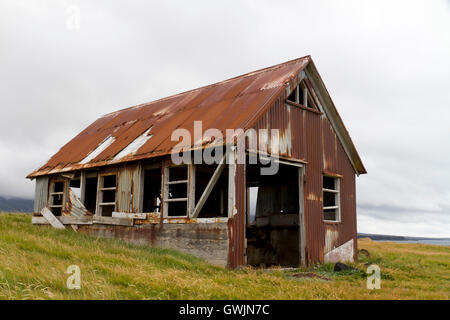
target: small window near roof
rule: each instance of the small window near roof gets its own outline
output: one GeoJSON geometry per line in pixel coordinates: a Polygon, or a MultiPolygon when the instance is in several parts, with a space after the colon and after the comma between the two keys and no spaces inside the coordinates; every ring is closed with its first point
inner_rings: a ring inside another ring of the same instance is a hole
{"type": "Polygon", "coordinates": [[[304,86],[302,82],[300,85],[296,86],[287,99],[288,100],[298,104],[304,105],[304,86]]]}
{"type": "Polygon", "coordinates": [[[338,178],[327,176],[323,176],[323,213],[324,217],[323,217],[325,221],[331,221],[336,222],[340,221],[340,202],[339,189],[340,181],[338,178]]]}

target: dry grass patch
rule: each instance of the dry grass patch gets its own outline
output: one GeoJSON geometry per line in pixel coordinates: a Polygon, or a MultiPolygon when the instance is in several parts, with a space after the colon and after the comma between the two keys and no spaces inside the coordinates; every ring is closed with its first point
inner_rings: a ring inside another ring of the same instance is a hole
{"type": "Polygon", "coordinates": [[[230,270],[210,265],[200,259],[171,250],[157,249],[129,244],[115,239],[102,239],[76,233],[71,230],[62,231],[31,225],[31,216],[22,214],[0,214],[0,299],[449,299],[450,289],[450,248],[427,245],[384,243],[375,242],[365,239],[359,240],[359,247],[369,250],[371,257],[363,257],[361,261],[353,265],[356,269],[339,273],[333,272],[333,265],[325,265],[289,270],[274,267],[270,271],[247,267],[239,270],[230,270]],[[381,267],[382,289],[373,291],[366,288],[366,264],[377,263],[381,267]],[[74,264],[81,268],[81,290],[70,290],[66,288],[67,267],[74,264]],[[302,272],[312,275],[305,277],[294,277],[302,272]]]}

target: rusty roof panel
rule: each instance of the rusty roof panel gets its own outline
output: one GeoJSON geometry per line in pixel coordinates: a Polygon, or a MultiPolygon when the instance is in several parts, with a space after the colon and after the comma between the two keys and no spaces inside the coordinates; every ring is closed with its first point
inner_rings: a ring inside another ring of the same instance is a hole
{"type": "Polygon", "coordinates": [[[203,124],[203,131],[209,128],[217,128],[223,132],[227,129],[246,128],[276,97],[285,90],[285,86],[309,63],[311,57],[307,56],[250,73],[214,84],[137,106],[110,113],[100,118],[61,148],[45,165],[30,174],[29,178],[48,174],[85,168],[89,168],[169,154],[178,141],[171,141],[171,133],[178,128],[186,128],[193,135],[193,120],[201,120],[203,124]],[[119,159],[113,158],[133,142],[139,146],[138,150],[119,159]],[[150,128],[148,133],[151,137],[142,136],[150,128]],[[141,145],[134,140],[141,142],[146,142],[141,145]]]}

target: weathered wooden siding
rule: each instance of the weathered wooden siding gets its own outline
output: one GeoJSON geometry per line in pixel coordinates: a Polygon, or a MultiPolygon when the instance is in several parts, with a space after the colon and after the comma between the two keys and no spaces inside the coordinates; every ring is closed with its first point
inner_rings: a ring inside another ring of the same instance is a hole
{"type": "Polygon", "coordinates": [[[35,188],[34,209],[34,213],[40,213],[43,208],[47,206],[48,197],[49,177],[47,176],[43,176],[41,177],[37,177],[36,180],[35,188]]]}

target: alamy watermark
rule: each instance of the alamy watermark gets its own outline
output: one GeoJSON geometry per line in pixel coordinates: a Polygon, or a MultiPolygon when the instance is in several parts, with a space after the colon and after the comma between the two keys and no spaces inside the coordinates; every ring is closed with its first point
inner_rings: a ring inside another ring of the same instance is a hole
{"type": "Polygon", "coordinates": [[[79,266],[75,265],[71,265],[66,269],[66,274],[70,274],[66,281],[66,285],[69,290],[71,290],[75,289],[80,290],[81,288],[81,271],[79,266]]]}
{"type": "Polygon", "coordinates": [[[246,164],[246,159],[245,152],[248,150],[253,151],[253,155],[248,157],[248,164],[261,164],[261,175],[275,175],[278,171],[279,165],[280,134],[279,129],[249,129],[245,130],[241,129],[225,129],[225,137],[221,130],[214,128],[209,128],[203,132],[202,121],[194,121],[193,138],[189,130],[182,128],[178,128],[171,133],[171,141],[180,141],[172,148],[171,159],[175,165],[188,164],[218,164],[223,161],[227,164],[246,164]]]}
{"type": "Polygon", "coordinates": [[[368,267],[366,272],[369,276],[367,277],[367,281],[366,286],[367,284],[367,289],[371,290],[376,289],[380,289],[381,287],[381,276],[380,267],[377,265],[373,264],[368,267]]]}
{"type": "Polygon", "coordinates": [[[80,29],[81,24],[81,20],[80,9],[79,7],[75,5],[70,5],[66,10],[67,15],[66,24],[67,29],[71,30],[71,31],[75,30],[80,29]]]}

